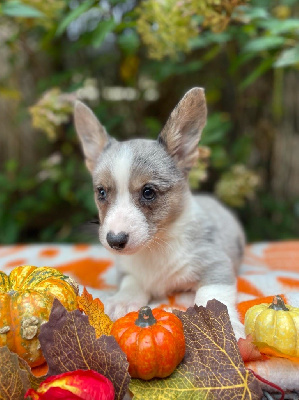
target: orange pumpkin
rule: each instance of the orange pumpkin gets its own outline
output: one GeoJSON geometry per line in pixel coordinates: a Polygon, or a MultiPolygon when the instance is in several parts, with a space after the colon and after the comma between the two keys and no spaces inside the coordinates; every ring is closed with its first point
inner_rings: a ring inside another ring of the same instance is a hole
{"type": "Polygon", "coordinates": [[[129,372],[132,377],[148,380],[154,377],[164,378],[170,375],[182,360],[185,353],[185,341],[182,323],[178,317],[171,313],[157,308],[152,310],[147,306],[142,308],[137,312],[131,312],[116,321],[113,326],[111,332],[126,355],[129,363],[129,372]]]}
{"type": "Polygon", "coordinates": [[[78,292],[77,286],[72,280],[55,269],[48,267],[21,266],[14,269],[9,276],[0,271],[0,346],[6,346],[25,360],[26,360],[31,367],[43,364],[45,361],[41,351],[38,336],[40,329],[40,325],[48,321],[54,298],[56,298],[69,310],[73,310],[77,308],[77,301],[76,297],[78,292]]]}

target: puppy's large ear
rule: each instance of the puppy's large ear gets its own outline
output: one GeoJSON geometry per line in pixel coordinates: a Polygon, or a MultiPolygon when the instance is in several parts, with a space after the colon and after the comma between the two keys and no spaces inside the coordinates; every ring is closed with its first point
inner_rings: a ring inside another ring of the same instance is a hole
{"type": "Polygon", "coordinates": [[[198,143],[200,139],[202,131],[206,123],[207,110],[204,92],[204,89],[196,87],[188,91],[172,112],[167,122],[157,140],[163,145],[164,145],[168,153],[175,159],[178,166],[186,173],[188,173],[195,163],[198,158],[198,143]]]}
{"type": "Polygon", "coordinates": [[[92,111],[84,104],[80,101],[77,100],[75,104],[74,111],[74,117],[75,127],[78,135],[80,139],[85,157],[86,165],[90,172],[94,170],[97,160],[102,151],[109,141],[109,137],[105,129],[98,120],[92,111]]]}

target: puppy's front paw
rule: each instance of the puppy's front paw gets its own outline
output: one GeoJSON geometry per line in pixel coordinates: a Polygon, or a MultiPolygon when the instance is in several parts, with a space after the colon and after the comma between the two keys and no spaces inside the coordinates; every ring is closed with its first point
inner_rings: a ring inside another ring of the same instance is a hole
{"type": "Polygon", "coordinates": [[[148,301],[147,297],[139,297],[132,299],[132,297],[121,295],[123,294],[119,293],[107,299],[107,303],[105,307],[106,312],[112,320],[116,320],[122,317],[128,313],[132,311],[138,311],[142,307],[147,305],[148,301]]]}

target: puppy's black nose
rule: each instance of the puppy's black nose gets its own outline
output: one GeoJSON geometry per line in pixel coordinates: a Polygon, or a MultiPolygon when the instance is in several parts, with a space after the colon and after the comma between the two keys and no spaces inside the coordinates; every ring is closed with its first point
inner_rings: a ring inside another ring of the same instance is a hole
{"type": "Polygon", "coordinates": [[[111,231],[109,231],[106,237],[106,239],[110,247],[116,250],[119,250],[124,249],[127,243],[129,238],[129,234],[124,233],[126,232],[121,232],[117,234],[111,231]]]}

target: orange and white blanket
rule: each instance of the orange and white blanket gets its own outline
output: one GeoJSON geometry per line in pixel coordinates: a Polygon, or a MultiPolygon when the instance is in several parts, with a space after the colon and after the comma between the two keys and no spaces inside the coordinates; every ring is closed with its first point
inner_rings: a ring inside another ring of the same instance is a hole
{"type": "MultiPolygon", "coordinates": [[[[9,246],[0,246],[0,270],[9,273],[14,267],[22,265],[48,266],[57,268],[63,273],[72,277],[79,283],[81,290],[85,286],[92,295],[104,301],[116,290],[116,271],[110,254],[101,245],[73,244],[54,244],[24,245],[20,244],[9,246]]],[[[247,246],[245,257],[238,278],[238,305],[241,321],[247,309],[258,302],[263,302],[265,297],[272,296],[265,300],[269,303],[274,295],[283,294],[287,303],[299,308],[299,240],[273,243],[258,243],[247,246]]],[[[271,360],[251,362],[248,366],[262,376],[285,389],[299,390],[299,363],[285,359],[272,358],[271,360]]],[[[157,300],[149,305],[177,308],[183,309],[194,304],[194,293],[184,293],[157,300]]]]}

